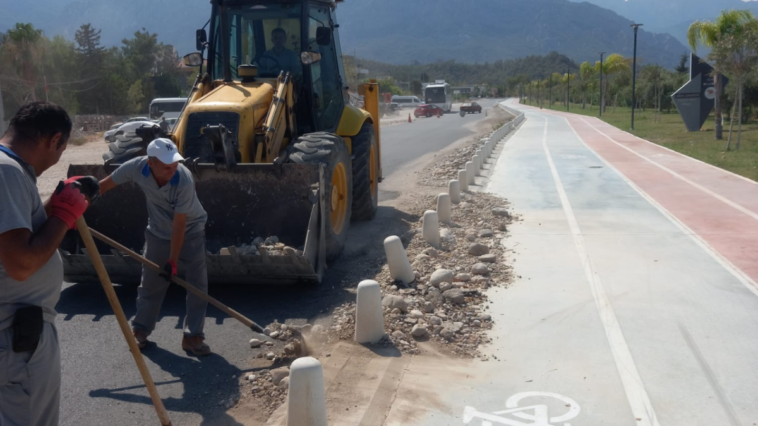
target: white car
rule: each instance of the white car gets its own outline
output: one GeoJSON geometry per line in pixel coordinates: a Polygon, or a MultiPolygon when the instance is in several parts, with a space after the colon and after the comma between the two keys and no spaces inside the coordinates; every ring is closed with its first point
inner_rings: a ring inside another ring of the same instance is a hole
{"type": "Polygon", "coordinates": [[[140,122],[151,121],[146,117],[133,117],[123,122],[112,125],[110,129],[104,133],[104,138],[106,143],[111,143],[116,141],[115,137],[117,132],[118,132],[119,128],[125,124],[136,122],[140,122]]]}
{"type": "Polygon", "coordinates": [[[133,121],[122,124],[116,129],[109,130],[104,136],[107,143],[110,143],[118,141],[123,142],[131,141],[136,138],[139,139],[136,135],[136,129],[137,129],[143,126],[151,127],[157,125],[152,121],[147,120],[143,121],[133,121]]]}

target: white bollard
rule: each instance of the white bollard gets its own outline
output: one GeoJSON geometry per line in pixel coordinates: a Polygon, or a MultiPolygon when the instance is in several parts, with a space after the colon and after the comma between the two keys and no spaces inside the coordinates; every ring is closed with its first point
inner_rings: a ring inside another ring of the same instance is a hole
{"type": "Polygon", "coordinates": [[[449,224],[452,222],[452,213],[451,196],[447,193],[439,193],[437,199],[437,211],[439,222],[449,224]]]}
{"type": "Polygon", "coordinates": [[[424,213],[423,220],[423,237],[426,242],[434,248],[438,248],[440,244],[439,223],[438,212],[429,210],[424,213]]]}
{"type": "Polygon", "coordinates": [[[373,344],[379,342],[384,335],[384,323],[382,303],[381,287],[378,282],[370,280],[365,280],[358,284],[357,290],[355,322],[355,341],[359,343],[368,343],[373,344]]]}
{"type": "Polygon", "coordinates": [[[474,163],[472,162],[467,162],[465,166],[466,176],[468,185],[474,185],[475,183],[475,176],[474,163]]]}
{"type": "MultiPolygon", "coordinates": [[[[461,197],[461,186],[459,180],[450,180],[449,183],[448,188],[451,201],[454,205],[460,203],[461,197]]],[[[459,176],[460,178],[460,171],[459,176]]]]}
{"type": "Polygon", "coordinates": [[[320,362],[312,357],[303,357],[295,360],[290,366],[289,385],[287,404],[287,426],[327,426],[326,402],[322,367],[320,362]]]}
{"type": "Polygon", "coordinates": [[[405,284],[409,284],[415,280],[415,275],[409,261],[405,250],[399,237],[395,236],[390,236],[384,240],[384,247],[386,256],[392,279],[401,281],[405,284]]]}
{"type": "Polygon", "coordinates": [[[459,186],[461,191],[467,191],[468,189],[468,183],[467,172],[464,170],[459,170],[458,173],[458,178],[459,186]]]}
{"type": "Polygon", "coordinates": [[[472,161],[474,165],[475,175],[479,176],[480,175],[481,163],[481,157],[478,155],[474,155],[472,159],[472,161]]]}

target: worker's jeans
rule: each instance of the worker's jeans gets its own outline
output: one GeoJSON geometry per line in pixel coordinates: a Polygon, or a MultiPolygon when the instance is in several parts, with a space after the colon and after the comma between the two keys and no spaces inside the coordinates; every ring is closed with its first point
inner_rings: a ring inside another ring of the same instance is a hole
{"type": "MultiPolygon", "coordinates": [[[[138,289],[137,306],[137,312],[132,322],[133,328],[140,330],[148,335],[154,330],[169,283],[156,272],[143,266],[142,271],[142,282],[138,289]]],[[[187,235],[181,250],[178,265],[179,271],[184,270],[185,281],[207,294],[208,286],[206,260],[205,237],[204,233],[197,233],[193,235],[187,235]]],[[[204,326],[207,302],[187,291],[186,304],[186,314],[184,324],[184,336],[204,336],[203,330],[204,326]]],[[[153,235],[149,231],[145,231],[145,257],[162,268],[170,257],[170,241],[161,239],[153,235]]]]}
{"type": "Polygon", "coordinates": [[[12,326],[0,331],[0,426],[59,426],[60,386],[61,382],[60,351],[56,329],[53,324],[45,322],[37,349],[33,352],[16,353],[12,351],[13,330],[12,326]]]}

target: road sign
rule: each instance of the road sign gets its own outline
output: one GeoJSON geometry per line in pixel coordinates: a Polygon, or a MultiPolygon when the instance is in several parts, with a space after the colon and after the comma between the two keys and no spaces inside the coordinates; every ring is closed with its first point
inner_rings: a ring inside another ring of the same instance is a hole
{"type": "MultiPolygon", "coordinates": [[[[715,103],[716,92],[713,75],[713,68],[700,58],[691,53],[690,64],[690,81],[672,95],[673,101],[677,108],[688,130],[692,132],[700,130],[714,107],[715,103]]],[[[722,75],[719,78],[721,84],[722,92],[729,80],[722,75]]]]}

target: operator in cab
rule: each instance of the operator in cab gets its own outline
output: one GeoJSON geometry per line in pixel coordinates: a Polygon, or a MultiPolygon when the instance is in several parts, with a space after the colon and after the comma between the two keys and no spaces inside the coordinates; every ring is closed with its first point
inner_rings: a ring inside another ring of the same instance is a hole
{"type": "Polygon", "coordinates": [[[262,70],[262,74],[271,75],[277,75],[282,71],[291,73],[293,79],[300,80],[302,73],[302,66],[297,54],[291,50],[285,48],[285,44],[287,39],[287,32],[282,28],[275,28],[271,34],[272,40],[274,47],[263,54],[258,62],[262,70]]]}

